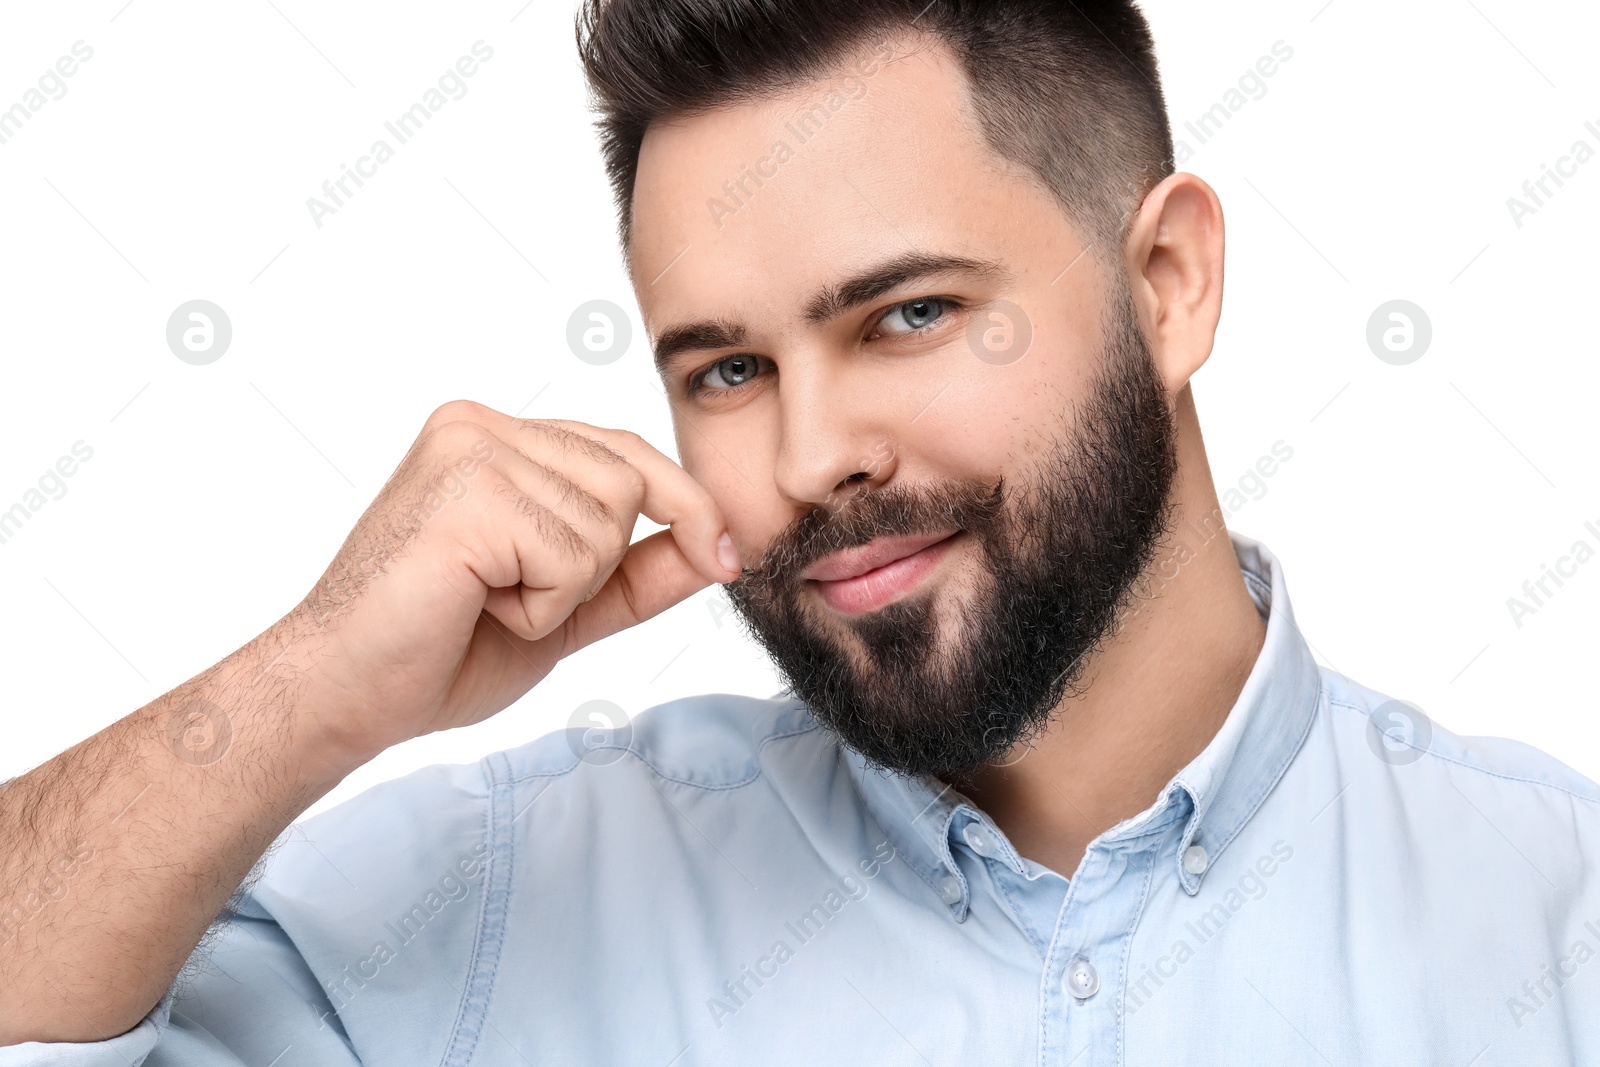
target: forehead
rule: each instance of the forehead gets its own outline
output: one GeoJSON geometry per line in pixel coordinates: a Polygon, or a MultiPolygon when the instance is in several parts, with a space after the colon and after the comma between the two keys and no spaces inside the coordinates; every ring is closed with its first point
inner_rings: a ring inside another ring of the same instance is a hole
{"type": "Polygon", "coordinates": [[[1033,175],[999,157],[985,142],[959,65],[942,44],[923,39],[867,43],[823,77],[761,99],[651,126],[642,143],[634,192],[630,266],[646,327],[653,340],[666,325],[691,319],[801,318],[810,293],[893,253],[917,251],[992,261],[1027,257],[1030,245],[1077,240],[1054,201],[1033,175]]]}

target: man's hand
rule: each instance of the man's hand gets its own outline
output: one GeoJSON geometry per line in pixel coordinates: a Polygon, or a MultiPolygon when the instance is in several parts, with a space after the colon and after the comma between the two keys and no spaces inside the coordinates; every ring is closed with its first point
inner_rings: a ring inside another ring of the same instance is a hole
{"type": "Polygon", "coordinates": [[[25,1041],[96,1041],[125,1032],[156,1004],[224,905],[282,829],[356,767],[388,747],[421,734],[480,721],[513,702],[574,650],[652,616],[705,586],[737,576],[739,563],[718,508],[703,487],[635,434],[568,422],[513,419],[479,405],[455,401],[437,411],[311,593],[289,614],[229,658],[0,789],[0,1047],[25,1041]],[[193,723],[224,723],[227,737],[190,752],[184,744],[193,723]],[[70,859],[70,893],[40,897],[38,887],[67,869],[70,859]],[[671,528],[629,544],[640,513],[671,528]]]}
{"type": "Polygon", "coordinates": [[[453,402],[438,409],[312,593],[289,618],[287,631],[315,651],[304,665],[326,698],[312,701],[322,734],[340,738],[349,754],[365,757],[421,734],[477,722],[509,705],[576,649],[651,617],[706,586],[738,576],[738,560],[720,511],[704,487],[636,434],[564,421],[514,419],[471,402],[453,402]],[[671,528],[629,545],[639,514],[671,528]]]}

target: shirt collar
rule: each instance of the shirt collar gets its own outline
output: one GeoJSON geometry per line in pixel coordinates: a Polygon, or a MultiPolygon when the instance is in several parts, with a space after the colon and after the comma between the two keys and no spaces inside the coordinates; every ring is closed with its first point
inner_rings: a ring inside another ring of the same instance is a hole
{"type": "MultiPolygon", "coordinates": [[[[1256,811],[1295,756],[1308,733],[1321,693],[1320,672],[1296,624],[1279,562],[1263,544],[1230,531],[1230,537],[1247,589],[1267,624],[1264,645],[1238,697],[1220,729],[1203,750],[1171,780],[1151,807],[1104,832],[1096,842],[1109,842],[1143,836],[1172,816],[1177,805],[1187,807],[1188,819],[1172,859],[1180,885],[1191,895],[1198,892],[1203,874],[1256,811]],[[1198,874],[1184,863],[1185,852],[1194,844],[1205,850],[1198,874]]],[[[950,854],[953,839],[975,820],[987,829],[996,845],[995,858],[1023,874],[1026,865],[1003,834],[964,795],[934,778],[896,776],[866,762],[859,752],[843,749],[869,811],[897,852],[963,920],[970,900],[965,880],[950,854]]]]}

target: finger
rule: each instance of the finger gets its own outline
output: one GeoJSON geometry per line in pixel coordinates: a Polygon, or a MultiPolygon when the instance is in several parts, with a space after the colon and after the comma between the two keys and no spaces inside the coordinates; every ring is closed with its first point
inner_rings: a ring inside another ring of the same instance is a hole
{"type": "Polygon", "coordinates": [[[727,534],[727,522],[711,494],[683,468],[634,433],[560,420],[547,420],[556,427],[594,439],[619,454],[644,476],[644,493],[638,511],[657,523],[667,526],[685,556],[702,575],[714,582],[727,582],[738,576],[741,568],[736,550],[727,534]]]}
{"type": "Polygon", "coordinates": [[[670,531],[661,531],[642,539],[631,546],[612,575],[593,598],[579,605],[568,620],[562,656],[651,618],[711,584],[688,559],[670,531]]]}
{"type": "Polygon", "coordinates": [[[526,497],[561,518],[594,549],[601,565],[581,600],[595,595],[617,566],[632,537],[644,493],[644,476],[626,458],[595,439],[544,422],[529,430],[532,439],[526,449],[505,441],[497,434],[487,433],[496,446],[497,470],[526,497]]]}
{"type": "Polygon", "coordinates": [[[471,402],[459,401],[440,407],[433,419],[469,419],[479,422],[606,500],[620,511],[630,493],[616,499],[596,482],[609,480],[613,484],[631,466],[643,479],[643,495],[636,509],[658,523],[669,527],[690,561],[712,582],[730,582],[741,570],[737,549],[727,535],[727,524],[710,493],[676,463],[633,432],[603,428],[569,420],[522,420],[471,402]]]}
{"type": "Polygon", "coordinates": [[[624,456],[598,439],[599,429],[570,421],[516,419],[484,406],[465,401],[455,401],[440,408],[429,422],[429,433],[445,431],[455,421],[483,427],[506,445],[531,460],[559,473],[618,510],[636,512],[643,497],[643,474],[624,456]],[[445,412],[456,416],[446,422],[445,412]]]}
{"type": "Polygon", "coordinates": [[[531,457],[519,448],[502,442],[496,437],[499,448],[494,456],[497,468],[522,495],[560,518],[580,537],[591,545],[602,564],[593,584],[583,591],[591,596],[614,568],[627,548],[638,513],[625,507],[619,511],[558,469],[531,457]]]}
{"type": "Polygon", "coordinates": [[[441,496],[436,517],[419,529],[423,540],[439,543],[447,567],[464,567],[478,585],[484,608],[520,638],[534,641],[556,629],[602,580],[626,547],[633,519],[629,516],[627,533],[617,533],[615,515],[557,476],[545,472],[479,423],[456,421],[437,426],[429,436],[434,450],[445,456],[466,455],[473,447],[480,466],[468,468],[452,464],[445,469],[460,486],[441,491],[430,483],[429,494],[441,496]],[[480,449],[484,444],[499,445],[486,457],[480,449]],[[472,479],[470,491],[466,481],[453,477],[457,471],[472,479]]]}
{"type": "Polygon", "coordinates": [[[597,584],[608,565],[595,545],[558,514],[529,499],[507,481],[481,507],[479,522],[464,535],[470,568],[484,588],[484,609],[518,636],[533,642],[556,630],[597,584]]]}
{"type": "Polygon", "coordinates": [[[605,540],[604,566],[587,594],[594,595],[614,570],[631,541],[646,493],[645,475],[625,457],[598,440],[542,421],[528,432],[535,437],[548,438],[549,442],[538,454],[537,464],[567,480],[606,510],[612,518],[611,533],[605,540]]]}
{"type": "MultiPolygon", "coordinates": [[[[497,620],[525,639],[534,640],[558,626],[575,606],[600,588],[628,546],[636,516],[631,510],[623,517],[561,474],[540,464],[478,422],[459,420],[438,425],[429,433],[434,449],[446,457],[465,452],[469,441],[474,462],[453,461],[427,487],[441,502],[459,501],[450,513],[461,517],[443,526],[468,552],[467,565],[483,587],[484,605],[497,620]],[[513,595],[491,594],[494,589],[510,589],[513,595]]],[[[617,465],[631,470],[619,455],[617,465]]]]}

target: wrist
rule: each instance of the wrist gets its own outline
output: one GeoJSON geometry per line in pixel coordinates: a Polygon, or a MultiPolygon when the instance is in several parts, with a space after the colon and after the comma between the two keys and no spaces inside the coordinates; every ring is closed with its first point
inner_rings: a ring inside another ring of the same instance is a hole
{"type": "Polygon", "coordinates": [[[280,763],[301,786],[320,796],[383,750],[354,737],[341,713],[349,703],[330,690],[325,674],[314,666],[326,635],[305,632],[285,620],[219,663],[201,693],[204,700],[220,707],[254,738],[254,747],[274,750],[280,763]]]}

